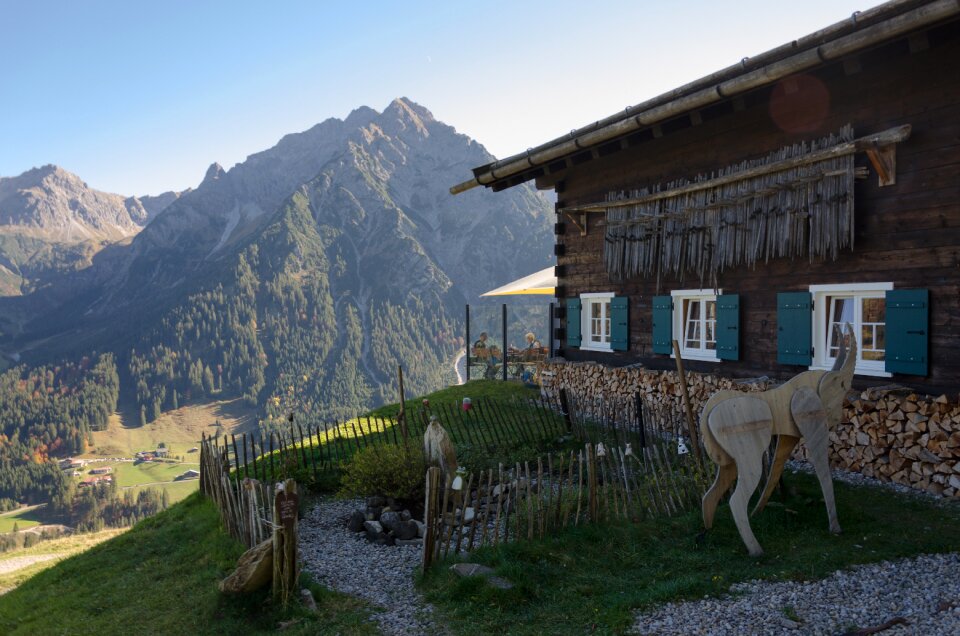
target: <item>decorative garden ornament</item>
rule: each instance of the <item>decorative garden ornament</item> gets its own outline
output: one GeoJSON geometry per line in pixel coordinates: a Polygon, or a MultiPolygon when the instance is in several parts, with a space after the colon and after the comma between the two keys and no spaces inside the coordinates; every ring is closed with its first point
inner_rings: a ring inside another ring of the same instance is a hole
{"type": "Polygon", "coordinates": [[[472,405],[471,399],[468,397],[464,397],[462,403],[462,410],[464,411],[468,411],[471,409],[472,405]]]}
{"type": "Polygon", "coordinates": [[[688,454],[689,450],[684,441],[682,437],[678,437],[677,450],[678,455],[688,454]]]}
{"type": "Polygon", "coordinates": [[[730,502],[736,526],[751,556],[760,556],[763,552],[749,525],[747,505],[760,480],[763,454],[770,444],[772,437],[777,436],[776,451],[765,488],[753,512],[757,513],[763,509],[780,478],[785,463],[802,437],[823,493],[831,532],[840,533],[828,458],[828,436],[830,428],[838,424],[842,416],[842,401],[851,387],[857,356],[857,342],[851,326],[846,324],[849,350],[840,331],[836,329],[839,342],[839,350],[833,369],[805,371],[778,387],[757,394],[725,389],[716,393],[705,404],[700,421],[701,436],[708,455],[718,466],[716,479],[701,501],[705,528],[711,529],[717,504],[736,479],[737,485],[730,502]]]}

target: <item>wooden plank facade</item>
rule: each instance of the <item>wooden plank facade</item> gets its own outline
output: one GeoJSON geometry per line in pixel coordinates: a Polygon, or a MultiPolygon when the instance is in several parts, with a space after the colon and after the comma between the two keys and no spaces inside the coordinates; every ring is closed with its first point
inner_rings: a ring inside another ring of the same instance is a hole
{"type": "MultiPolygon", "coordinates": [[[[557,209],[605,201],[609,193],[629,191],[711,173],[744,160],[761,157],[784,146],[823,137],[850,123],[857,138],[906,124],[913,126],[909,139],[896,146],[895,184],[880,187],[875,169],[864,153],[856,153],[855,165],[869,175],[856,181],[854,192],[855,225],[853,249],[843,249],[836,260],[775,259],[752,268],[742,266],[720,271],[715,286],[738,301],[739,350],[732,360],[686,362],[689,369],[732,376],[788,378],[806,367],[778,362],[778,294],[809,291],[813,285],[890,283],[894,290],[927,290],[929,316],[927,348],[921,374],[856,375],[855,386],[897,383],[929,393],[960,391],[960,44],[960,21],[951,18],[785,79],[683,115],[594,148],[536,175],[538,186],[557,190],[557,209]]],[[[611,292],[627,302],[627,345],[620,350],[590,351],[563,335],[561,353],[567,360],[592,360],[614,366],[641,363],[651,368],[674,368],[670,355],[654,353],[654,304],[675,290],[713,287],[713,281],[702,282],[693,276],[634,277],[613,281],[604,264],[605,214],[557,214],[558,302],[592,293],[611,292]]],[[[562,320],[561,327],[585,330],[590,327],[578,316],[562,320]]],[[[506,179],[486,185],[496,190],[514,184],[506,179]]]]}

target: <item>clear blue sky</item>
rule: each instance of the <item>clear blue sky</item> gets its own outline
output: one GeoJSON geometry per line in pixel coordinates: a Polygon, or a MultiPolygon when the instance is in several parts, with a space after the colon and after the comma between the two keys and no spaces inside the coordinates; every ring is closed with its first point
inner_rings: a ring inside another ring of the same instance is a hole
{"type": "Polygon", "coordinates": [[[95,188],[126,194],[150,194],[197,185],[214,160],[228,167],[273,144],[286,133],[300,131],[331,116],[342,118],[360,104],[381,110],[396,96],[407,96],[502,157],[543,142],[623,108],[869,8],[875,0],[614,1],[526,0],[472,2],[286,1],[160,1],[0,0],[0,175],[11,176],[37,165],[56,163],[78,174],[95,188]]]}

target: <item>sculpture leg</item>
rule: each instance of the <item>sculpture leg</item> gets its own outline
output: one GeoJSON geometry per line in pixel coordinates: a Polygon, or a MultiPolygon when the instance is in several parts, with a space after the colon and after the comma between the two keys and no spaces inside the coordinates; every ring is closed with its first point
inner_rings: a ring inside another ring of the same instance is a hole
{"type": "Polygon", "coordinates": [[[738,530],[751,556],[761,556],[763,551],[750,527],[748,513],[748,505],[750,497],[756,489],[760,481],[762,466],[762,458],[760,454],[753,453],[744,455],[736,458],[738,470],[737,485],[730,501],[730,507],[738,530]]]}
{"type": "Polygon", "coordinates": [[[838,522],[833,487],[828,458],[828,441],[827,424],[825,420],[816,426],[811,426],[807,430],[797,422],[809,452],[809,459],[815,470],[824,498],[827,511],[830,531],[835,534],[839,534],[841,530],[838,522]]]}
{"type": "Polygon", "coordinates": [[[802,389],[796,393],[791,402],[791,410],[796,426],[801,433],[809,452],[809,459],[815,470],[816,475],[820,484],[827,510],[830,532],[838,534],[842,531],[838,522],[828,456],[828,421],[820,399],[812,390],[802,389]]]}
{"type": "Polygon", "coordinates": [[[777,441],[777,445],[774,459],[771,465],[770,472],[763,492],[752,513],[756,514],[763,510],[779,480],[782,474],[785,463],[790,456],[799,441],[798,437],[783,435],[779,435],[777,441]]]}
{"type": "Polygon", "coordinates": [[[702,511],[705,529],[711,529],[716,509],[722,496],[727,492],[733,483],[737,475],[736,465],[732,462],[725,465],[718,465],[717,473],[714,482],[711,487],[704,495],[702,499],[702,511]]]}

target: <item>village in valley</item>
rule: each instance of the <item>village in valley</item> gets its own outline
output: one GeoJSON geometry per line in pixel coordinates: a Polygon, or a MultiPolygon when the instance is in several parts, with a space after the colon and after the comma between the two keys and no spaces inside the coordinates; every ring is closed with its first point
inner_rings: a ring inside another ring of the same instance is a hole
{"type": "MultiPolygon", "coordinates": [[[[98,191],[57,165],[0,178],[0,628],[3,634],[121,634],[134,623],[155,634],[436,634],[841,635],[960,634],[960,0],[891,0],[843,14],[836,6],[750,6],[755,17],[730,23],[732,7],[698,5],[699,17],[665,6],[602,8],[616,24],[600,30],[577,4],[524,6],[459,9],[372,7],[363,52],[342,39],[363,12],[300,5],[285,44],[305,57],[341,46],[357,58],[327,72],[347,95],[361,83],[457,78],[475,108],[459,111],[445,83],[436,106],[489,133],[529,141],[527,150],[499,157],[407,96],[322,121],[289,106],[322,98],[302,81],[272,85],[301,130],[226,169],[213,162],[199,185],[157,195],[123,196],[98,191]],[[521,76],[553,97],[546,111],[513,75],[526,53],[507,46],[536,17],[545,36],[580,32],[583,61],[538,48],[538,78],[521,76]],[[706,34],[710,15],[718,31],[765,45],[717,69],[729,50],[706,34]],[[682,49],[649,61],[661,37],[685,38],[682,49]],[[375,42],[409,32],[424,36],[384,53],[375,42]],[[601,92],[616,95],[629,84],[633,106],[611,108],[601,92]]],[[[219,32],[224,23],[265,40],[289,8],[239,5],[200,33],[166,8],[149,11],[184,41],[236,50],[219,32]]],[[[282,68],[270,47],[248,38],[269,64],[237,85],[313,76],[302,67],[282,68]]],[[[224,55],[222,74],[202,79],[211,100],[231,90],[232,59],[224,55]]],[[[194,58],[137,57],[193,78],[194,58]]],[[[120,31],[130,17],[97,13],[120,31]]],[[[197,24],[214,19],[198,6],[197,24]]]]}

